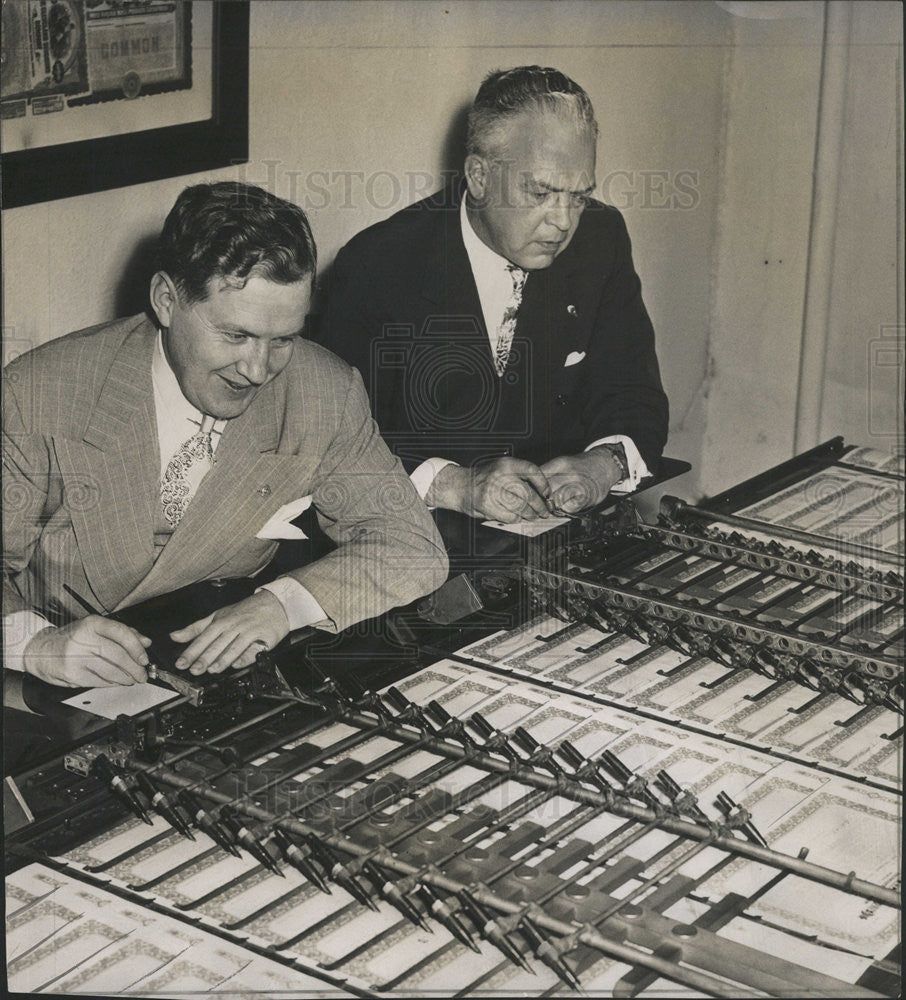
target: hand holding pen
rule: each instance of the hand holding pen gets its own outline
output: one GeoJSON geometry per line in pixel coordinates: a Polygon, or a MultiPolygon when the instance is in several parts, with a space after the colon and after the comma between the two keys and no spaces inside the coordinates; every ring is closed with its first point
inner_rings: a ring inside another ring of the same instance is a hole
{"type": "Polygon", "coordinates": [[[152,641],[134,629],[104,616],[65,584],[64,589],[89,613],[86,617],[57,628],[50,626],[37,634],[26,645],[23,655],[25,672],[53,684],[72,687],[88,687],[135,684],[147,681],[150,662],[147,651],[152,641]]]}

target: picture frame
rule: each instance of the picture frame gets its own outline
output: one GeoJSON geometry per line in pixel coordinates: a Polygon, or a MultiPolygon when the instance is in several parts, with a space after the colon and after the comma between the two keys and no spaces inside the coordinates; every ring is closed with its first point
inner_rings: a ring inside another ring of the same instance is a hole
{"type": "Polygon", "coordinates": [[[3,153],[2,160],[2,208],[7,209],[216,169],[248,161],[249,49],[249,3],[245,0],[213,3],[211,113],[209,119],[3,153]]]}

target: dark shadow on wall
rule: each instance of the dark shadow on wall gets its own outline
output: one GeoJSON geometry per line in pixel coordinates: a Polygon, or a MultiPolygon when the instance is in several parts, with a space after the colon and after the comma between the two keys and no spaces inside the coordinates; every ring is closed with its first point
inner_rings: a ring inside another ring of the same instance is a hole
{"type": "Polygon", "coordinates": [[[310,310],[303,329],[303,336],[321,345],[326,347],[327,336],[325,326],[325,320],[331,273],[333,265],[333,260],[326,266],[319,270],[310,310]]]}
{"type": "Polygon", "coordinates": [[[467,102],[460,107],[451,120],[442,150],[441,163],[445,181],[462,172],[465,155],[467,128],[467,115],[472,102],[467,102]]]}
{"type": "MultiPolygon", "coordinates": [[[[442,146],[440,160],[440,174],[436,178],[431,193],[445,189],[449,191],[457,190],[462,176],[467,130],[467,115],[472,102],[466,102],[453,115],[442,146]]],[[[324,321],[327,299],[330,292],[332,261],[319,272],[309,320],[306,325],[305,335],[316,342],[324,344],[326,340],[324,321]]],[[[399,209],[406,207],[400,204],[399,209]]]]}
{"type": "MultiPolygon", "coordinates": [[[[157,234],[142,236],[125,262],[114,296],[114,318],[130,316],[142,312],[150,312],[148,297],[149,282],[154,270],[154,257],[157,239],[157,234]]],[[[440,159],[441,171],[433,188],[434,192],[444,188],[455,190],[461,176],[467,128],[467,116],[470,103],[462,105],[452,117],[442,146],[440,159]]],[[[323,342],[322,321],[330,284],[331,261],[319,274],[310,314],[305,327],[305,335],[316,341],[323,342]]]]}
{"type": "Polygon", "coordinates": [[[154,272],[154,257],[157,241],[157,234],[143,236],[136,244],[124,265],[114,295],[114,318],[126,317],[150,310],[148,294],[150,278],[154,272]]]}

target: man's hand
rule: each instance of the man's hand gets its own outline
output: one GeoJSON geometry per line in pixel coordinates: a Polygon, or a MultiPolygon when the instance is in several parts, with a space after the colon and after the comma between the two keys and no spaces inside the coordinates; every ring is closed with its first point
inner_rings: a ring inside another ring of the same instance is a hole
{"type": "Polygon", "coordinates": [[[25,672],[53,684],[72,687],[91,687],[135,684],[147,681],[146,668],[149,662],[146,650],[152,641],[126,625],[98,615],[90,615],[60,628],[49,627],[36,634],[25,647],[23,658],[25,672]]]}
{"type": "Polygon", "coordinates": [[[271,591],[264,590],[170,634],[174,641],[189,644],[174,665],[180,669],[187,669],[191,674],[218,673],[229,667],[239,668],[251,665],[260,651],[273,648],[289,631],[289,623],[282,605],[271,591]]]}
{"type": "Polygon", "coordinates": [[[468,469],[455,465],[445,466],[435,478],[426,497],[427,505],[460,511],[470,516],[508,523],[551,516],[546,501],[550,489],[546,476],[539,467],[528,461],[504,457],[468,469]]]}
{"type": "Polygon", "coordinates": [[[572,514],[599,504],[606,498],[612,487],[623,478],[622,468],[616,458],[607,448],[595,448],[578,455],[557,457],[541,466],[541,470],[547,477],[551,485],[554,510],[572,514]]]}

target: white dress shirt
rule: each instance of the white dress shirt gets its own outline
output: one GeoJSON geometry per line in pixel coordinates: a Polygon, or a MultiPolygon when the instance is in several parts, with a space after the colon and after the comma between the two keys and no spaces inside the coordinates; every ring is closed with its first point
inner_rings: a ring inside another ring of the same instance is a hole
{"type": "MultiPolygon", "coordinates": [[[[161,480],[170,461],[180,446],[200,428],[203,414],[186,399],[165,354],[162,336],[159,332],[157,346],[152,363],[152,374],[161,464],[161,480]]],[[[267,589],[275,595],[283,607],[292,630],[328,620],[323,609],[308,589],[291,577],[281,577],[258,589],[267,589]]],[[[212,432],[212,449],[215,453],[227,420],[215,420],[212,432]]]]}
{"type": "MultiPolygon", "coordinates": [[[[178,448],[200,429],[203,414],[186,399],[164,351],[160,332],[152,361],[152,382],[160,456],[160,479],[178,448]]],[[[281,577],[257,589],[266,589],[275,595],[283,607],[292,630],[327,621],[325,612],[311,592],[292,577],[281,577]]],[[[26,610],[14,612],[4,617],[4,667],[16,670],[24,670],[23,656],[25,648],[31,639],[51,624],[36,611],[26,610]]],[[[216,453],[227,420],[215,420],[211,436],[212,450],[216,453]]],[[[190,500],[199,484],[190,480],[190,500]]]]}
{"type": "MultiPolygon", "coordinates": [[[[465,197],[462,198],[460,213],[461,230],[472,273],[476,284],[492,357],[496,350],[498,328],[513,294],[513,281],[508,269],[510,262],[486,245],[476,233],[468,217],[465,197]]],[[[629,476],[612,487],[612,492],[631,492],[649,472],[634,442],[627,435],[611,435],[597,440],[588,445],[586,451],[603,444],[623,443],[629,472],[629,476]]],[[[423,500],[438,473],[446,466],[456,463],[448,459],[434,457],[426,460],[411,473],[410,479],[423,500]]],[[[531,280],[531,272],[526,279],[531,280]]]]}
{"type": "MultiPolygon", "coordinates": [[[[204,415],[187,400],[168,361],[163,347],[162,336],[160,331],[152,360],[152,382],[160,457],[160,479],[162,480],[167,467],[181,445],[200,429],[204,415]]],[[[211,435],[212,450],[216,453],[227,420],[215,420],[211,435]]],[[[194,495],[197,484],[192,484],[190,496],[194,495]]]]}

